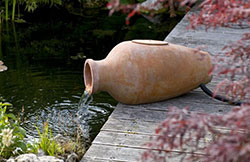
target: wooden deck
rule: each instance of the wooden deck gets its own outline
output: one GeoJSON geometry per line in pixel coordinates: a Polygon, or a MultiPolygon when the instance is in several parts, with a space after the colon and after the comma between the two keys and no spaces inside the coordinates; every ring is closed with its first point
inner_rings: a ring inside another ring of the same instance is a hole
{"type": "MultiPolygon", "coordinates": [[[[93,162],[120,161],[118,162],[137,161],[140,159],[141,153],[147,149],[144,145],[154,133],[154,131],[158,124],[165,119],[167,110],[169,106],[176,106],[182,108],[189,105],[192,111],[197,111],[211,113],[224,113],[230,110],[230,106],[221,102],[216,101],[205,94],[199,89],[197,89],[187,94],[167,101],[150,104],[136,105],[137,106],[130,105],[118,104],[117,106],[97,136],[81,161],[93,162]]],[[[240,39],[243,33],[249,31],[249,29],[231,28],[219,28],[215,30],[211,30],[205,31],[204,29],[200,28],[196,30],[191,30],[187,31],[186,27],[188,24],[187,16],[198,10],[194,9],[189,12],[167,37],[165,41],[190,47],[206,46],[205,50],[209,52],[213,55],[220,53],[222,48],[229,43],[240,39]]],[[[207,86],[213,89],[220,78],[214,77],[211,83],[207,86]]],[[[172,159],[169,161],[177,161],[177,159],[172,159]]]]}

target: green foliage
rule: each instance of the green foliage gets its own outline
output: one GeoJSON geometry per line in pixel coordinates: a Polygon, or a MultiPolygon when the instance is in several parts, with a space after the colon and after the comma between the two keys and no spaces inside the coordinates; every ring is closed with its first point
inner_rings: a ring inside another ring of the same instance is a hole
{"type": "Polygon", "coordinates": [[[6,158],[16,154],[25,152],[27,151],[27,147],[24,141],[25,131],[21,126],[20,128],[17,118],[12,114],[7,114],[6,111],[8,106],[10,106],[12,105],[8,103],[4,103],[0,102],[0,156],[6,158]],[[17,149],[18,147],[18,151],[17,149]]]}
{"type": "Polygon", "coordinates": [[[43,131],[41,132],[36,126],[37,132],[38,130],[39,138],[38,144],[36,147],[36,144],[33,144],[33,152],[38,152],[38,151],[40,147],[43,151],[45,153],[51,156],[54,156],[58,154],[56,153],[60,153],[60,149],[58,143],[57,145],[55,139],[53,139],[51,130],[48,125],[48,122],[45,122],[43,127],[43,131]]]}
{"type": "Polygon", "coordinates": [[[106,0],[78,0],[79,3],[85,8],[95,8],[104,7],[107,2],[106,0]]]}
{"type": "Polygon", "coordinates": [[[50,7],[54,6],[58,6],[62,5],[62,0],[22,0],[21,3],[25,4],[25,9],[29,12],[34,12],[39,6],[44,5],[50,5],[50,7]]]}
{"type": "Polygon", "coordinates": [[[58,146],[59,151],[59,155],[64,156],[68,154],[73,152],[77,154],[80,159],[83,156],[86,151],[86,146],[82,143],[84,143],[84,139],[82,137],[82,132],[79,126],[79,124],[76,129],[76,131],[72,140],[72,138],[66,138],[61,135],[58,135],[56,138],[57,148],[58,146]]]}
{"type": "Polygon", "coordinates": [[[27,10],[29,12],[33,12],[39,7],[45,5],[50,5],[50,7],[55,6],[61,6],[63,2],[62,0],[11,0],[13,1],[5,0],[0,0],[0,5],[3,3],[5,4],[5,7],[2,7],[0,6],[0,23],[1,25],[2,15],[2,11],[5,15],[4,17],[5,21],[8,21],[9,17],[9,8],[11,4],[12,6],[12,13],[11,11],[12,16],[11,20],[14,21],[15,21],[15,17],[16,5],[21,5],[25,6],[25,10],[27,10]]]}
{"type": "Polygon", "coordinates": [[[9,4],[8,0],[5,0],[5,19],[7,22],[8,18],[8,4],[9,4]]]}
{"type": "Polygon", "coordinates": [[[14,21],[15,13],[16,4],[16,0],[13,0],[12,11],[12,21],[14,21]]]}
{"type": "Polygon", "coordinates": [[[39,148],[40,148],[38,143],[35,141],[31,144],[32,143],[28,143],[27,146],[29,148],[28,152],[29,152],[33,153],[38,154],[39,148]]]}

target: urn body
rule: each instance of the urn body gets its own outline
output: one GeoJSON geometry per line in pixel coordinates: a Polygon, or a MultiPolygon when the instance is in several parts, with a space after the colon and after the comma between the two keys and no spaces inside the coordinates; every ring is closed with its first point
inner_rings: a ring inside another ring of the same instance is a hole
{"type": "Polygon", "coordinates": [[[107,92],[118,101],[127,104],[139,104],[160,101],[178,96],[198,87],[202,83],[207,83],[212,79],[208,72],[211,70],[212,66],[210,55],[206,52],[161,41],[125,41],[115,46],[104,60],[96,61],[91,59],[87,59],[84,66],[84,80],[86,88],[89,94],[99,91],[105,91],[107,92]]]}

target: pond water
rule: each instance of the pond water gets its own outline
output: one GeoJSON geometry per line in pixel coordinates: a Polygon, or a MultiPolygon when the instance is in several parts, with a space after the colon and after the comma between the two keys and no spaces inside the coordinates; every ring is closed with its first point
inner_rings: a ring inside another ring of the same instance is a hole
{"type": "Polygon", "coordinates": [[[125,26],[125,16],[121,14],[116,14],[108,18],[108,10],[87,10],[81,15],[73,15],[64,11],[54,10],[44,16],[45,11],[41,10],[31,15],[26,15],[28,23],[20,24],[2,24],[0,31],[0,60],[3,60],[8,69],[7,71],[0,73],[0,99],[14,104],[8,111],[12,112],[20,117],[22,125],[31,137],[37,137],[37,132],[35,129],[35,125],[41,128],[44,122],[48,120],[53,133],[59,133],[68,136],[74,136],[80,130],[85,140],[86,145],[89,145],[111,113],[117,103],[113,98],[106,93],[101,92],[93,96],[87,97],[84,93],[84,88],[82,68],[86,58],[101,59],[105,58],[114,45],[124,40],[143,38],[162,40],[181,18],[181,16],[174,19],[169,19],[160,24],[154,24],[145,19],[143,16],[138,16],[131,20],[131,26],[125,26]],[[81,99],[81,105],[78,104],[81,99]]]}

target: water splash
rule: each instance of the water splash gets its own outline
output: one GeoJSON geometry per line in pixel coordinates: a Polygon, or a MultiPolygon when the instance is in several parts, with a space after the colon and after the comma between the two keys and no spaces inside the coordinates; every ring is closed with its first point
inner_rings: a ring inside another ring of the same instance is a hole
{"type": "Polygon", "coordinates": [[[89,134],[90,126],[88,124],[88,120],[92,118],[92,117],[89,112],[90,104],[93,100],[93,97],[91,95],[90,96],[86,90],[85,90],[83,94],[80,99],[79,103],[78,104],[78,110],[76,114],[78,126],[80,128],[81,132],[84,137],[85,138],[89,138],[89,134]]]}
{"type": "Polygon", "coordinates": [[[112,104],[99,102],[97,97],[96,101],[93,100],[93,96],[89,95],[86,91],[82,94],[79,92],[77,97],[73,96],[80,102],[74,101],[70,101],[72,100],[66,98],[61,102],[56,102],[50,105],[43,110],[39,111],[35,114],[29,114],[26,116],[29,120],[22,122],[24,127],[29,135],[36,137],[38,137],[37,132],[33,130],[35,130],[34,123],[41,130],[44,122],[48,121],[51,129],[54,134],[61,134],[65,136],[71,137],[75,137],[76,135],[80,135],[83,140],[85,144],[89,145],[102,126],[113,109],[112,104]]]}

